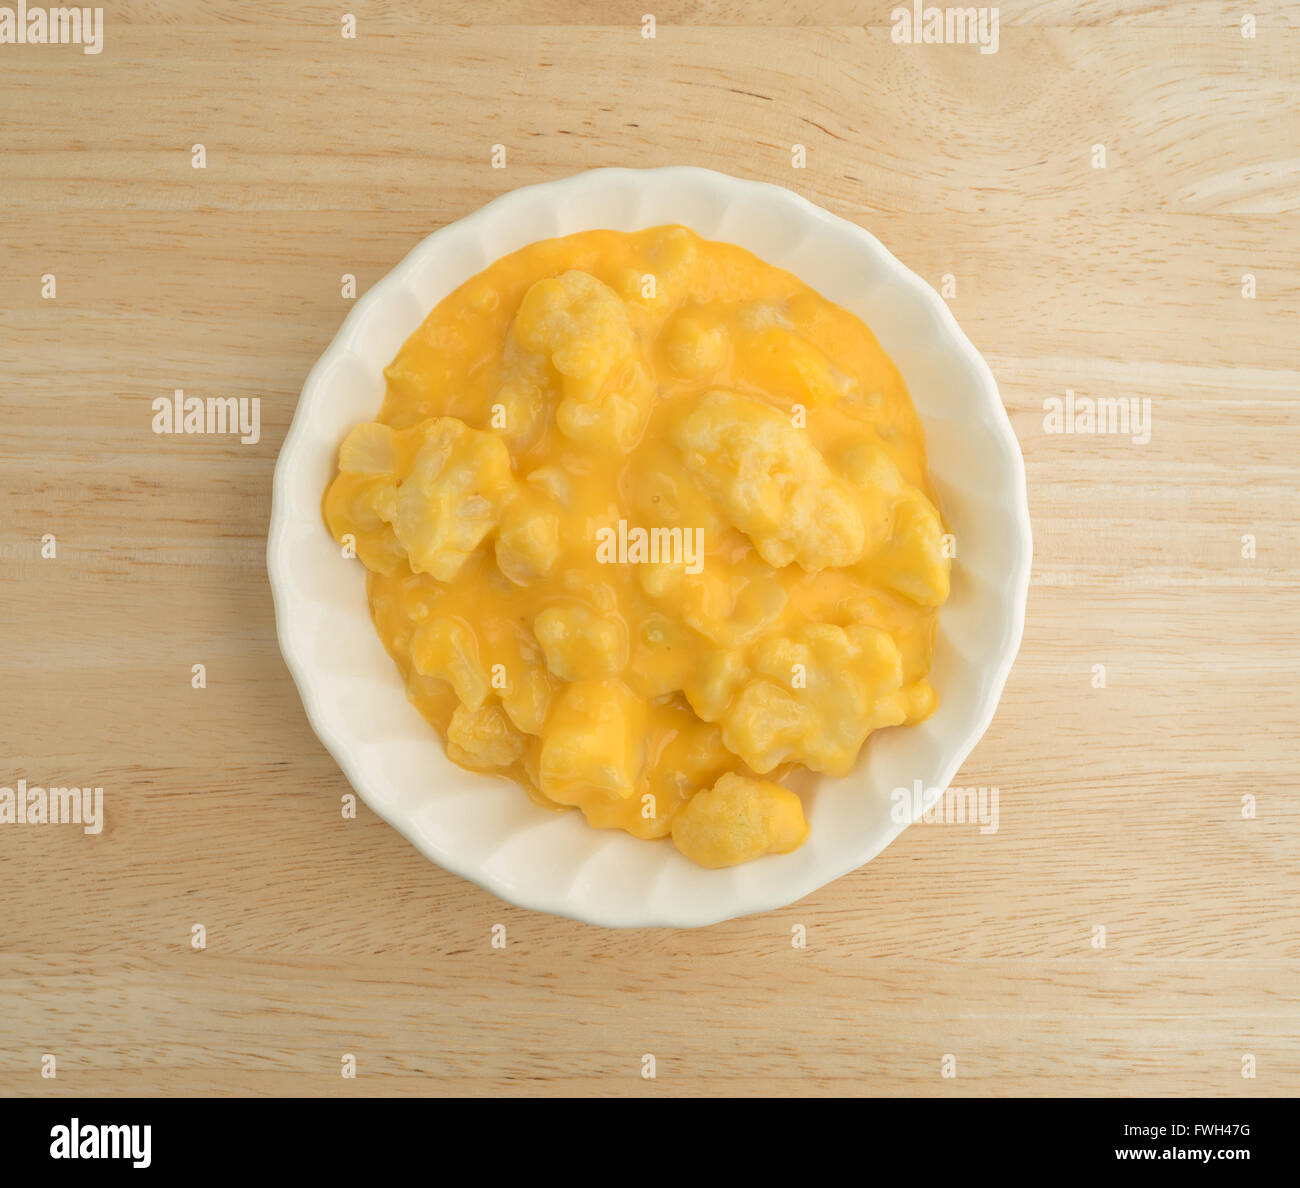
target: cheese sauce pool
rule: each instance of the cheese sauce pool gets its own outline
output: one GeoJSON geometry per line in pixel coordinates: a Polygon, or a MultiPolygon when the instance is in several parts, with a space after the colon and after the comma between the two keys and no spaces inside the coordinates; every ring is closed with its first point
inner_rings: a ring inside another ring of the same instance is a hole
{"type": "Polygon", "coordinates": [[[738,246],[705,240],[682,226],[633,232],[593,231],[535,243],[499,260],[443,299],[385,369],[387,395],[375,421],[359,424],[341,445],[339,472],[324,495],[330,532],[367,567],[371,616],[415,703],[460,766],[514,778],[547,807],[577,807],[593,826],[673,841],[689,858],[720,867],[800,846],[808,832],[799,798],[778,782],[796,766],[844,776],[874,729],[917,722],[933,711],[937,698],[928,681],[937,611],[949,593],[949,548],[926,470],[924,435],[899,372],[861,320],[738,246]]]}

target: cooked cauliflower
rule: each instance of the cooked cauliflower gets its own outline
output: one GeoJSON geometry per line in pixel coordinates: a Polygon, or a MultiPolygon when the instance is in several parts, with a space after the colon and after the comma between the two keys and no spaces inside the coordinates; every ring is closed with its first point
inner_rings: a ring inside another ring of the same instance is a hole
{"type": "Polygon", "coordinates": [[[950,583],[945,529],[928,487],[924,436],[899,372],[860,320],[734,244],[708,241],[676,225],[626,234],[603,229],[536,243],[509,254],[447,295],[403,345],[388,369],[383,408],[344,439],[323,509],[331,533],[365,563],[373,624],[401,672],[409,700],[445,740],[447,757],[466,768],[509,775],[539,803],[579,809],[592,826],[674,841],[684,855],[711,868],[797,847],[808,834],[799,798],[773,781],[797,765],[838,776],[850,770],[873,729],[926,717],[937,701],[929,681],[938,609],[950,583]]]}
{"type": "Polygon", "coordinates": [[[675,316],[668,324],[663,332],[664,349],[670,366],[676,374],[688,380],[701,381],[710,379],[725,365],[730,352],[730,342],[726,328],[697,309],[688,309],[675,316]]]}
{"type": "Polygon", "coordinates": [[[921,490],[905,481],[880,440],[873,433],[846,447],[835,459],[836,468],[853,483],[859,495],[867,542],[862,561],[854,567],[854,572],[871,584],[898,592],[923,607],[940,606],[948,597],[951,560],[943,550],[943,526],[937,509],[921,490]]]}
{"type": "Polygon", "coordinates": [[[861,624],[846,629],[826,623],[807,624],[789,636],[768,636],[754,650],[752,664],[755,674],[733,699],[722,718],[724,742],[754,770],[764,774],[787,760],[796,760],[817,771],[843,776],[850,771],[867,736],[877,728],[902,723],[908,712],[902,689],[902,664],[898,649],[888,632],[861,624]]]}
{"type": "Polygon", "coordinates": [[[706,563],[699,573],[688,573],[683,565],[663,563],[645,564],[638,567],[637,576],[642,589],[681,616],[686,623],[712,643],[732,647],[753,638],[777,620],[787,604],[785,588],[768,567],[748,558],[728,565],[714,559],[706,563]]]}
{"type": "Polygon", "coordinates": [[[363,422],[354,427],[339,448],[339,475],[327,492],[323,511],[331,534],[342,543],[347,536],[352,538],[357,556],[367,568],[385,574],[393,572],[407,557],[392,528],[397,506],[397,447],[394,434],[389,426],[375,422],[363,422]]]}
{"type": "Polygon", "coordinates": [[[644,763],[643,746],[647,706],[618,680],[579,681],[566,685],[548,720],[540,752],[539,783],[542,793],[559,804],[582,804],[591,793],[616,798],[632,796],[644,763]]]}
{"type": "Polygon", "coordinates": [[[553,372],[546,358],[523,348],[514,337],[507,339],[503,354],[502,381],[493,404],[499,405],[501,435],[515,448],[526,448],[536,441],[548,420],[550,409],[556,398],[557,388],[553,372]]]}
{"type": "Polygon", "coordinates": [[[502,707],[512,723],[522,734],[539,735],[544,725],[553,692],[553,682],[547,672],[542,651],[527,624],[512,616],[484,613],[476,625],[477,656],[480,669],[490,676],[491,693],[499,699],[502,707]]]}
{"type": "Polygon", "coordinates": [[[698,256],[695,237],[685,227],[671,226],[660,231],[648,249],[646,267],[624,270],[620,283],[620,295],[632,309],[644,315],[662,317],[686,299],[690,294],[693,270],[698,256]],[[653,278],[653,284],[647,290],[646,277],[653,278]]]}
{"type": "Polygon", "coordinates": [[[362,422],[355,426],[341,444],[339,454],[339,469],[341,473],[392,478],[397,470],[398,450],[394,432],[389,425],[378,422],[362,422]]]}
{"type": "Polygon", "coordinates": [[[733,649],[697,647],[694,653],[694,662],[684,676],[681,687],[688,701],[699,716],[705,721],[714,722],[719,720],[749,675],[750,670],[741,651],[733,649]]]}
{"type": "Polygon", "coordinates": [[[525,586],[549,574],[560,553],[560,515],[556,508],[533,488],[527,487],[509,503],[502,513],[495,542],[495,559],[502,573],[517,585],[525,586]]]}
{"type": "Polygon", "coordinates": [[[543,671],[536,667],[529,667],[522,670],[501,695],[502,706],[515,726],[525,734],[541,735],[548,714],[552,695],[551,685],[543,671]]]}
{"type": "Polygon", "coordinates": [[[561,397],[556,410],[556,424],[569,439],[591,448],[630,450],[642,430],[653,390],[638,339],[628,319],[627,310],[612,289],[587,272],[572,270],[536,282],[526,293],[513,323],[513,338],[524,350],[547,358],[561,378],[561,397]]]}
{"type": "Polygon", "coordinates": [[[533,629],[545,655],[548,670],[565,681],[594,680],[619,674],[626,667],[628,654],[627,632],[622,620],[598,615],[579,602],[550,606],[541,611],[534,620],[533,629]]]}
{"type": "Polygon", "coordinates": [[[472,429],[454,417],[438,417],[428,422],[423,441],[409,471],[398,487],[394,529],[415,573],[428,573],[442,582],[452,580],[470,555],[496,525],[502,511],[516,491],[509,453],[502,439],[490,432],[472,429]]]}
{"type": "Polygon", "coordinates": [[[595,828],[620,828],[642,839],[668,836],[675,815],[701,787],[709,787],[735,764],[735,759],[722,743],[718,726],[701,722],[687,707],[671,703],[662,707],[656,725],[649,731],[645,751],[656,759],[652,766],[647,764],[633,796],[616,798],[599,795],[586,797],[580,805],[587,822],[595,828]]]}
{"type": "Polygon", "coordinates": [[[869,582],[898,592],[923,607],[938,607],[949,596],[951,560],[943,548],[944,531],[937,509],[919,489],[908,486],[892,508],[892,532],[888,540],[867,557],[856,569],[869,582]]]}
{"type": "Polygon", "coordinates": [[[803,430],[795,429],[788,418],[761,401],[732,392],[713,390],[676,420],[670,435],[688,469],[700,482],[732,524],[750,538],[763,560],[778,569],[795,562],[809,572],[850,565],[862,556],[865,526],[849,484],[832,472],[803,430]]]}
{"type": "Polygon", "coordinates": [[[490,690],[488,676],[480,661],[477,639],[468,626],[457,620],[439,615],[425,622],[415,631],[410,644],[412,662],[417,672],[424,676],[440,678],[450,684],[462,704],[473,710],[481,708],[490,690]]]}
{"type": "Polygon", "coordinates": [[[498,770],[510,767],[524,752],[525,740],[516,730],[500,706],[489,704],[473,710],[462,704],[453,712],[447,731],[447,752],[452,761],[467,767],[485,770],[498,770]]]}
{"type": "Polygon", "coordinates": [[[691,860],[707,868],[719,868],[740,864],[770,853],[786,853],[801,846],[809,832],[798,795],[778,784],[757,780],[735,773],[726,773],[708,790],[697,792],[672,820],[672,839],[679,850],[691,860]]]}

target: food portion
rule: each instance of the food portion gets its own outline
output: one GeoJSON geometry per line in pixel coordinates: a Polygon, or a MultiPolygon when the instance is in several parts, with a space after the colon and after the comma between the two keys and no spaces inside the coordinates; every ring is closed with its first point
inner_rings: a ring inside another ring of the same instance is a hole
{"type": "Polygon", "coordinates": [[[539,804],[580,810],[592,826],[667,839],[703,867],[727,866],[798,848],[809,834],[799,797],[780,782],[798,766],[838,777],[851,771],[872,731],[923,720],[937,705],[929,674],[936,616],[948,593],[951,549],[927,477],[923,434],[900,374],[861,320],[743,250],[673,226],[631,233],[596,231],[535,243],[497,262],[442,300],[386,369],[387,395],[376,420],[357,425],[340,445],[338,473],[324,495],[325,522],[346,553],[366,566],[372,618],[418,709],[443,737],[448,757],[463,767],[516,779],[539,804]]]}

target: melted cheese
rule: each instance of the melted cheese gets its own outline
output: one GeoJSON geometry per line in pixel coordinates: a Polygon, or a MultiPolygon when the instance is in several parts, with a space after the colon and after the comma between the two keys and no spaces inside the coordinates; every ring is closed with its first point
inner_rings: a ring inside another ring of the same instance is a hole
{"type": "Polygon", "coordinates": [[[387,396],[376,420],[358,425],[345,439],[323,509],[330,532],[366,565],[372,618],[418,709],[443,736],[450,759],[467,768],[511,776],[546,806],[579,808],[593,826],[673,840],[694,861],[716,867],[798,847],[808,832],[797,797],[773,782],[797,765],[838,776],[850,771],[872,730],[921,720],[937,703],[928,681],[936,613],[949,591],[943,526],[927,479],[923,434],[900,375],[863,322],[735,245],[706,241],[678,226],[627,234],[600,230],[536,243],[500,260],[442,300],[386,369],[387,396]]]}

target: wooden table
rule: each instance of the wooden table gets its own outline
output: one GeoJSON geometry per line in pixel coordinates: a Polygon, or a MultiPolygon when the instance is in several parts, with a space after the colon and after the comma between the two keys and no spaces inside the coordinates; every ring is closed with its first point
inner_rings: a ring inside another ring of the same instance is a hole
{"type": "Polygon", "coordinates": [[[343,38],[339,3],[123,3],[107,7],[104,49],[0,45],[4,526],[0,783],[103,785],[106,825],[97,837],[72,826],[0,826],[0,1091],[11,1094],[835,1093],[1276,1095],[1300,1091],[1300,877],[1297,769],[1300,170],[1300,26],[1286,3],[1001,3],[1000,49],[892,44],[888,5],[656,5],[656,37],[643,37],[639,9],[601,3],[501,0],[484,26],[474,5],[354,4],[357,37],[343,38]],[[786,185],[867,228],[938,288],[996,373],[1027,459],[1037,548],[1025,641],[994,724],[956,781],[1000,789],[1000,828],[917,826],[865,868],[786,910],[694,932],[613,932],[515,909],[430,864],[368,810],[343,820],[344,779],[311,732],[277,649],[263,558],[273,464],[305,375],[348,311],[344,273],[364,291],[424,235],[508,189],[599,165],[700,164],[786,185]],[[261,399],[261,441],[154,435],[150,402],[174,391],[261,399]],[[1151,437],[1047,433],[1044,401],[1149,397],[1151,437]]]}

